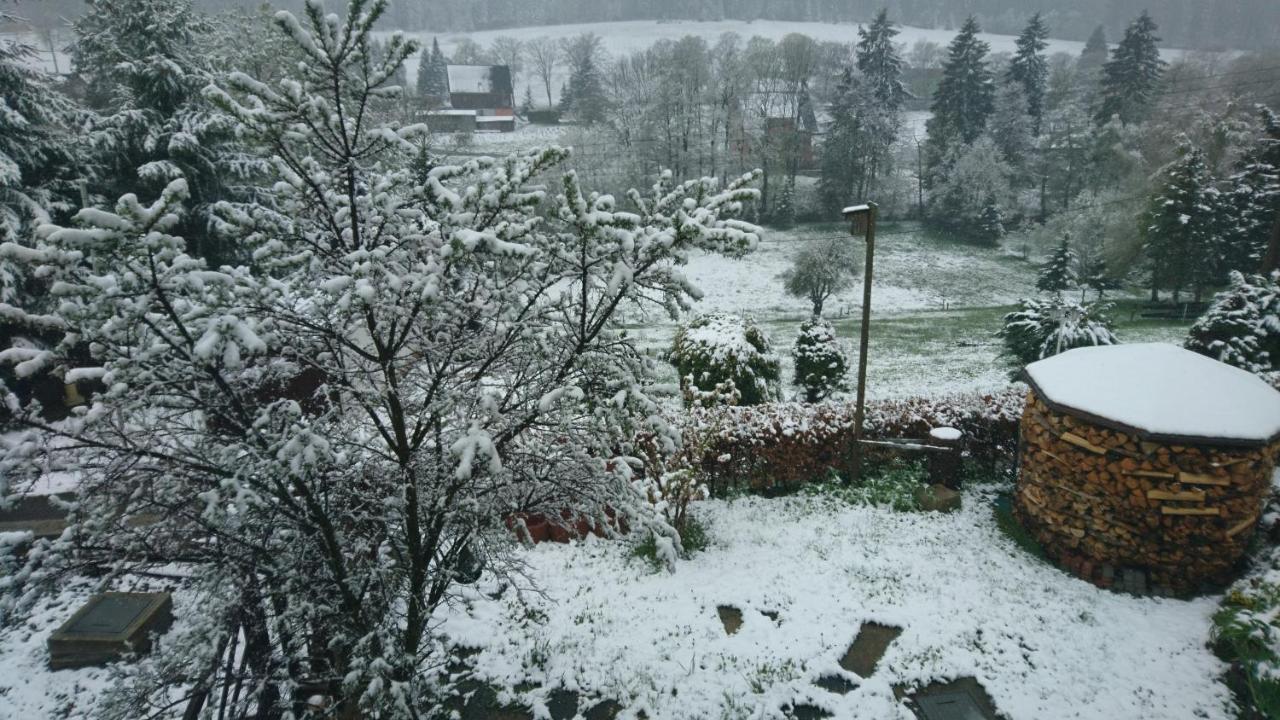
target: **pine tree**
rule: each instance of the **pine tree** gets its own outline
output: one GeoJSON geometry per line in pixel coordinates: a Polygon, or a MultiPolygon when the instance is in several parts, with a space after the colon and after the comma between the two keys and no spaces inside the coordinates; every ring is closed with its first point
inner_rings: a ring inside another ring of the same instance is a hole
{"type": "Polygon", "coordinates": [[[1076,271],[1077,257],[1070,245],[1070,238],[1064,235],[1063,239],[1050,257],[1049,261],[1041,268],[1036,285],[1038,290],[1059,294],[1077,286],[1078,279],[1076,271]]]}
{"type": "Polygon", "coordinates": [[[795,176],[788,176],[785,180],[779,193],[770,218],[771,223],[779,228],[790,228],[795,222],[795,176]]]}
{"type": "Polygon", "coordinates": [[[435,104],[446,104],[448,99],[447,61],[440,49],[437,38],[433,38],[430,52],[424,50],[420,55],[417,80],[418,95],[435,104]]]}
{"type": "Polygon", "coordinates": [[[864,172],[862,165],[864,156],[862,147],[864,136],[857,112],[855,81],[851,71],[846,67],[837,86],[834,100],[828,110],[830,119],[823,137],[819,164],[820,174],[818,192],[825,214],[833,216],[855,199],[855,184],[864,172]]]}
{"type": "Polygon", "coordinates": [[[902,109],[908,95],[902,81],[902,60],[893,39],[900,32],[888,18],[887,10],[881,9],[869,27],[859,28],[859,40],[856,46],[855,63],[860,75],[854,96],[855,112],[860,129],[858,175],[855,179],[854,194],[862,199],[874,199],[878,188],[878,179],[891,171],[893,156],[892,150],[902,127],[902,109]]]}
{"type": "Polygon", "coordinates": [[[927,124],[929,142],[934,149],[932,154],[937,157],[951,145],[972,143],[984,130],[994,107],[994,80],[987,61],[989,44],[976,38],[980,30],[976,20],[969,16],[949,47],[942,78],[933,98],[932,115],[927,124]]]}
{"type": "Polygon", "coordinates": [[[602,52],[601,38],[593,33],[584,33],[565,43],[564,53],[569,69],[568,86],[563,90],[561,99],[562,111],[573,114],[579,122],[589,125],[605,121],[607,101],[602,81],[600,65],[602,52]]]}
{"type": "Polygon", "coordinates": [[[1247,149],[1239,161],[1236,171],[1228,180],[1224,204],[1229,210],[1223,239],[1225,268],[1233,270],[1249,271],[1257,268],[1265,252],[1275,224],[1280,221],[1280,120],[1269,108],[1259,107],[1263,131],[1253,146],[1247,149]]]}
{"type": "Polygon", "coordinates": [[[1205,287],[1217,281],[1222,267],[1222,258],[1216,255],[1217,192],[1208,171],[1203,151],[1184,136],[1180,139],[1177,159],[1166,168],[1160,177],[1148,211],[1143,218],[1144,249],[1150,261],[1151,285],[1154,294],[1160,290],[1170,290],[1176,303],[1182,291],[1191,288],[1198,303],[1205,287]]]}
{"type": "Polygon", "coordinates": [[[1028,104],[1021,83],[1006,83],[1000,89],[996,97],[994,108],[989,124],[989,133],[996,146],[1000,149],[1005,160],[1015,170],[1015,174],[1022,178],[1027,174],[1035,143],[1035,120],[1027,110],[1028,104]]]}
{"type": "Polygon", "coordinates": [[[1040,13],[1035,13],[1016,42],[1017,50],[1007,70],[1006,81],[1020,86],[1026,101],[1026,110],[1032,119],[1032,135],[1039,136],[1043,118],[1045,97],[1048,77],[1048,64],[1043,51],[1047,48],[1048,29],[1041,19],[1040,13]]]}
{"type": "Polygon", "coordinates": [[[909,96],[901,80],[903,63],[897,46],[893,40],[900,32],[888,18],[887,8],[882,8],[869,26],[859,28],[855,55],[857,68],[870,95],[882,108],[891,113],[898,113],[909,96]]]}
{"type": "Polygon", "coordinates": [[[993,245],[998,244],[999,240],[1005,236],[1004,217],[1003,213],[994,194],[988,194],[984,202],[979,221],[978,232],[985,243],[993,245]]]}
{"type": "Polygon", "coordinates": [[[1160,58],[1157,42],[1161,39],[1155,35],[1158,26],[1145,11],[1127,27],[1124,37],[1103,68],[1100,105],[1095,115],[1095,121],[1100,127],[1117,115],[1123,123],[1130,124],[1142,121],[1149,111],[1153,97],[1162,76],[1164,63],[1160,58]]]}
{"type": "Polygon", "coordinates": [[[1080,304],[1056,294],[1048,299],[1022,299],[1020,309],[1004,316],[1002,328],[997,335],[1003,339],[1004,353],[1017,367],[1079,347],[1119,344],[1111,319],[1107,316],[1108,306],[1104,303],[1080,304]]]}
{"type": "Polygon", "coordinates": [[[1104,27],[1098,24],[1089,36],[1083,49],[1078,62],[1079,69],[1087,75],[1098,71],[1106,64],[1109,52],[1104,27]]]}
{"type": "Polygon", "coordinates": [[[1229,287],[1215,296],[1208,311],[1190,329],[1185,347],[1223,362],[1258,374],[1280,372],[1280,271],[1265,275],[1247,275],[1234,271],[1229,274],[1229,287]]]}
{"type": "Polygon", "coordinates": [[[845,388],[849,362],[836,337],[834,327],[827,321],[819,317],[813,317],[802,324],[793,348],[793,356],[795,373],[793,382],[804,389],[804,401],[811,403],[819,402],[831,396],[834,392],[845,388]]]}

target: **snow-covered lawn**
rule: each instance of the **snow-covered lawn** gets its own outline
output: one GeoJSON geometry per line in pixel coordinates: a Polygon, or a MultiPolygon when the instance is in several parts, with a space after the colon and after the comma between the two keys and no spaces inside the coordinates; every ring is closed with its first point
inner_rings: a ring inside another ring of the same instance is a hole
{"type": "Polygon", "coordinates": [[[1025,554],[997,530],[989,503],[969,494],[965,509],[953,515],[905,513],[848,505],[828,496],[703,502],[696,510],[709,527],[713,545],[666,574],[631,556],[629,543],[593,540],[572,546],[542,545],[519,552],[541,593],[508,591],[496,600],[485,594],[495,588],[480,587],[449,611],[443,629],[458,645],[483,649],[474,658],[476,673],[536,708],[556,686],[622,702],[626,719],[643,710],[651,719],[782,718],[782,707],[795,702],[820,706],[842,719],[907,720],[912,714],[894,698],[893,686],[974,675],[1010,720],[1178,718],[1231,718],[1229,692],[1218,680],[1224,668],[1205,645],[1217,598],[1184,601],[1133,598],[1099,590],[1025,554]],[[863,621],[903,627],[870,679],[843,674],[859,686],[843,697],[813,685],[821,676],[842,674],[838,663],[863,621]],[[736,634],[727,636],[716,613],[718,604],[741,609],[745,622],[736,634]],[[537,684],[538,690],[515,695],[522,682],[537,684]]]}

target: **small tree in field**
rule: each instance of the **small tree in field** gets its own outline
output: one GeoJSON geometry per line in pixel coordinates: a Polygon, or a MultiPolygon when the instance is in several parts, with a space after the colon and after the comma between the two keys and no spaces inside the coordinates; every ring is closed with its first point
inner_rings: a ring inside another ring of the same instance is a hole
{"type": "Polygon", "coordinates": [[[818,318],[822,314],[826,301],[836,294],[851,287],[860,272],[860,265],[857,249],[852,238],[833,237],[810,241],[794,255],[793,266],[781,275],[785,291],[792,296],[809,300],[812,305],[812,315],[818,318]]]}
{"type": "Polygon", "coordinates": [[[651,506],[633,469],[636,436],[651,432],[670,453],[680,444],[645,391],[653,368],[617,325],[619,308],[655,299],[675,315],[697,293],[675,269],[694,249],[740,254],[755,244],[755,227],[733,219],[754,196],[749,175],[722,187],[708,179],[676,184],[669,175],[625,202],[582,190],[559,148],[429,168],[413,162],[423,128],[384,125],[370,109],[415,47],[396,34],[375,59],[370,32],[386,8],[386,0],[352,0],[343,20],[309,0],[303,20],[282,11],[275,19],[307,59],[274,86],[237,73],[206,92],[270,162],[257,204],[217,206],[218,230],[244,247],[247,265],[211,267],[175,235],[189,190],[177,179],[152,201],[125,194],[112,210],[83,208],[69,227],[43,226],[35,247],[0,244],[0,254],[48,280],[59,300],[50,311],[3,306],[6,319],[62,337],[49,347],[13,346],[0,352],[17,376],[100,380],[104,389],[67,421],[51,425],[4,387],[5,410],[22,430],[0,437],[0,501],[21,493],[52,471],[80,478],[66,539],[38,541],[23,562],[0,575],[0,622],[7,624],[85,568],[108,568],[112,581],[180,570],[184,620],[147,660],[118,668],[102,708],[108,719],[150,717],[160,708],[184,717],[281,718],[293,713],[299,687],[322,696],[327,718],[417,718],[432,715],[443,651],[433,635],[434,611],[482,567],[502,579],[512,538],[502,520],[509,512],[570,510],[600,517],[606,505],[671,538],[676,533],[651,506]]]}
{"type": "Polygon", "coordinates": [[[688,391],[694,388],[706,393],[730,382],[736,390],[742,405],[754,405],[777,399],[779,395],[780,365],[767,336],[753,321],[738,316],[718,313],[698,317],[677,330],[669,357],[679,374],[682,386],[688,391]]]}
{"type": "Polygon", "coordinates": [[[830,323],[817,316],[802,323],[793,351],[795,370],[794,384],[804,388],[806,402],[818,402],[829,397],[834,392],[845,388],[849,364],[830,323]]]}
{"type": "Polygon", "coordinates": [[[1280,271],[1276,271],[1267,276],[1257,275],[1248,276],[1234,270],[1230,275],[1230,287],[1215,296],[1208,311],[1190,329],[1185,347],[1223,362],[1259,374],[1280,371],[1280,271]]]}
{"type": "Polygon", "coordinates": [[[1078,259],[1074,251],[1071,247],[1069,237],[1064,236],[1047,263],[1041,268],[1036,285],[1037,289],[1046,292],[1059,293],[1076,287],[1078,281],[1077,272],[1078,259]]]}

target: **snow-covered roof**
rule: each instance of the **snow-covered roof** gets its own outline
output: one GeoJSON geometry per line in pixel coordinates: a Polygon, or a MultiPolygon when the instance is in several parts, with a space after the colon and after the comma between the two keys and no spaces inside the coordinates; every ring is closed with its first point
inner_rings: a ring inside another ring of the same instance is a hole
{"type": "Polygon", "coordinates": [[[455,109],[441,109],[429,112],[428,115],[443,116],[473,116],[477,115],[477,110],[455,109]]]}
{"type": "Polygon", "coordinates": [[[505,66],[489,65],[455,65],[449,64],[447,68],[448,85],[450,93],[475,93],[480,94],[499,93],[510,94],[509,72],[505,66]]]}
{"type": "Polygon", "coordinates": [[[852,213],[865,212],[871,209],[869,204],[859,204],[846,207],[843,209],[842,214],[847,215],[852,213]]]}
{"type": "Polygon", "coordinates": [[[1150,343],[1079,348],[1028,365],[1023,373],[1043,400],[1062,411],[1078,413],[1088,419],[1153,438],[1174,441],[1204,440],[1208,444],[1260,445],[1280,436],[1280,394],[1258,376],[1170,344],[1150,343]]]}

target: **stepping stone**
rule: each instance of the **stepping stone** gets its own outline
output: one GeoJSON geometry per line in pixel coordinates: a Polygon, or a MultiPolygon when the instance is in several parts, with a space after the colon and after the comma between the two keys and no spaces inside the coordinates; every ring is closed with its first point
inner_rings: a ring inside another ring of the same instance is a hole
{"type": "Polygon", "coordinates": [[[847,678],[841,675],[826,675],[818,679],[814,684],[819,687],[830,692],[843,695],[859,687],[847,678]]]}
{"type": "Polygon", "coordinates": [[[873,623],[864,623],[855,639],[839,662],[841,668],[865,678],[871,677],[877,664],[886,652],[888,647],[902,632],[901,628],[873,623]]]}
{"type": "Polygon", "coordinates": [[[622,705],[615,701],[611,700],[605,700],[595,705],[584,713],[585,720],[614,720],[624,709],[622,705]]]}
{"type": "Polygon", "coordinates": [[[924,687],[908,696],[916,716],[921,720],[1000,720],[1000,716],[997,712],[991,699],[975,678],[967,677],[948,682],[934,683],[924,687]]]}
{"type": "Polygon", "coordinates": [[[727,635],[733,635],[740,629],[743,623],[743,616],[741,610],[733,606],[721,605],[717,607],[717,613],[721,621],[727,635]]]}
{"type": "Polygon", "coordinates": [[[104,664],[132,653],[147,653],[151,647],[151,634],[165,631],[172,622],[172,600],[168,593],[105,592],[95,595],[70,618],[49,636],[47,643],[49,654],[49,667],[53,670],[104,664]]]}
{"type": "Polygon", "coordinates": [[[916,500],[923,511],[948,513],[961,508],[961,494],[941,484],[935,484],[928,486],[923,486],[917,489],[915,493],[916,500]]]}
{"type": "Polygon", "coordinates": [[[789,719],[796,720],[824,720],[822,719],[833,717],[832,713],[820,707],[809,704],[801,704],[784,708],[784,711],[789,719]]]}
{"type": "Polygon", "coordinates": [[[578,692],[562,688],[558,688],[551,691],[547,701],[547,708],[553,720],[570,720],[577,715],[578,702],[580,697],[578,692]]]}

